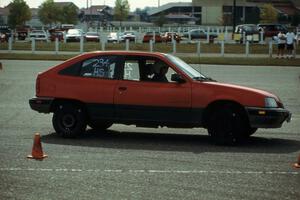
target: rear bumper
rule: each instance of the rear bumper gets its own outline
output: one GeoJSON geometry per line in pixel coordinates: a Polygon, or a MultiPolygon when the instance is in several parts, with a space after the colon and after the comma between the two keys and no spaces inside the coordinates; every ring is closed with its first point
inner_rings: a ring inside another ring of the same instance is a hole
{"type": "Polygon", "coordinates": [[[54,99],[53,98],[41,97],[35,97],[30,99],[29,100],[29,104],[32,110],[39,111],[37,112],[44,113],[50,113],[51,107],[51,105],[54,99]]]}
{"type": "Polygon", "coordinates": [[[253,107],[250,107],[246,108],[248,114],[250,125],[253,128],[280,128],[282,125],[284,121],[290,122],[292,114],[289,111],[282,108],[261,108],[253,107]]]}

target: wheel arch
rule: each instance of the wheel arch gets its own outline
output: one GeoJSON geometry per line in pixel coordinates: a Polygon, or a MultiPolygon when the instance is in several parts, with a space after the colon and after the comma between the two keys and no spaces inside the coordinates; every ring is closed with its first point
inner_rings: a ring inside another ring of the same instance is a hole
{"type": "Polygon", "coordinates": [[[85,103],[82,102],[78,100],[70,99],[56,98],[58,99],[54,99],[52,103],[50,108],[50,112],[55,112],[55,111],[59,105],[64,104],[70,104],[80,107],[86,111],[87,113],[87,109],[85,103]]]}
{"type": "Polygon", "coordinates": [[[210,116],[215,110],[227,105],[235,106],[233,107],[237,109],[243,114],[243,115],[249,124],[249,120],[247,112],[244,106],[237,102],[233,100],[218,100],[211,102],[204,110],[202,120],[203,127],[206,128],[208,127],[208,123],[210,118],[210,116]]]}

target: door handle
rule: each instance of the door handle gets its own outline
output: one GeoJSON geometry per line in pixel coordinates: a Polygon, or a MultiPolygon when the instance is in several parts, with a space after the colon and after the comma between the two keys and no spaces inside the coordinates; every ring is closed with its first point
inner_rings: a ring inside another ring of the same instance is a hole
{"type": "Polygon", "coordinates": [[[119,91],[123,91],[127,90],[127,87],[119,87],[119,89],[118,87],[119,91]]]}

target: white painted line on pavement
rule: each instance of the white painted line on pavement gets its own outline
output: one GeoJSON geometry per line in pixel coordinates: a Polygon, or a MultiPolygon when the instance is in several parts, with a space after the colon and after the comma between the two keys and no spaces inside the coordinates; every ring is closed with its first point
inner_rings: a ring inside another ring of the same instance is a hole
{"type": "Polygon", "coordinates": [[[241,174],[257,174],[276,175],[300,175],[300,172],[296,171],[220,171],[198,170],[190,170],[192,171],[186,170],[145,170],[139,169],[135,170],[131,170],[101,169],[63,169],[57,168],[59,169],[43,168],[0,168],[0,171],[30,171],[51,172],[81,172],[102,173],[134,173],[147,174],[154,173],[159,174],[157,173],[164,174],[216,174],[230,174],[234,175],[241,174]]]}

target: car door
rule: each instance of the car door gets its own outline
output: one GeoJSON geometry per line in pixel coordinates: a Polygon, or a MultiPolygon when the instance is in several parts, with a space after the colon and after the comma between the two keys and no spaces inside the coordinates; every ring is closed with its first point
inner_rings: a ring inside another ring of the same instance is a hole
{"type": "Polygon", "coordinates": [[[156,122],[175,123],[189,120],[191,109],[191,84],[188,82],[183,83],[171,82],[171,73],[178,73],[169,65],[169,73],[167,74],[169,82],[156,82],[151,80],[153,75],[149,67],[159,60],[153,57],[145,56],[128,56],[124,58],[123,67],[123,74],[122,78],[117,85],[115,95],[115,101],[117,117],[121,120],[139,122],[156,122]]]}

